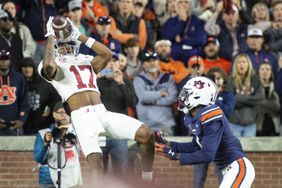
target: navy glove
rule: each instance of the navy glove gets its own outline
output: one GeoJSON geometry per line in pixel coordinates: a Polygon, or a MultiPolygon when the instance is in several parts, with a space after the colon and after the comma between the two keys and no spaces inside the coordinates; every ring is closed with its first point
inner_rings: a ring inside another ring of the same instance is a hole
{"type": "Polygon", "coordinates": [[[159,131],[160,130],[155,130],[154,132],[155,140],[158,144],[159,143],[167,145],[168,143],[168,142],[164,137],[163,132],[159,131]]]}
{"type": "Polygon", "coordinates": [[[175,152],[172,148],[164,144],[156,143],[155,146],[156,151],[161,155],[162,155],[172,160],[178,160],[179,158],[179,154],[175,152]]]}

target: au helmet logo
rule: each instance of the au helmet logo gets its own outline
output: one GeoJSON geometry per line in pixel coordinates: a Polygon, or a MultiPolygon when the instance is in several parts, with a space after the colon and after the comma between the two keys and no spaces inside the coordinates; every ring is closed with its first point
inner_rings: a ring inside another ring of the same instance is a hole
{"type": "Polygon", "coordinates": [[[198,81],[194,81],[194,85],[192,85],[198,89],[203,89],[205,84],[205,82],[203,82],[200,80],[198,81]]]}

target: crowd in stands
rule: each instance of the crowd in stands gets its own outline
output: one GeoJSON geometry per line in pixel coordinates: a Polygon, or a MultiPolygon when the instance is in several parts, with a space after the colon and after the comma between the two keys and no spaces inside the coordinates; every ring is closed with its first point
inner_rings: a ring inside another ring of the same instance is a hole
{"type": "MultiPolygon", "coordinates": [[[[282,135],[281,121],[282,113],[280,107],[282,103],[282,0],[276,0],[218,0],[70,0],[0,0],[1,5],[0,18],[0,136],[23,135],[36,135],[38,131],[49,127],[54,121],[52,110],[55,104],[62,99],[51,85],[38,76],[37,67],[44,56],[46,44],[46,23],[50,16],[63,15],[67,17],[78,27],[80,32],[94,38],[108,47],[113,53],[113,58],[106,68],[107,70],[98,74],[98,85],[100,89],[102,101],[109,110],[126,114],[138,118],[154,130],[162,130],[166,136],[185,136],[189,133],[183,123],[184,114],[177,111],[177,99],[179,92],[185,83],[192,77],[201,75],[206,76],[214,80],[218,87],[218,96],[216,104],[220,106],[229,119],[233,133],[237,136],[277,136],[282,135]],[[1,61],[10,61],[10,67],[2,67],[1,61]]],[[[107,138],[107,147],[102,150],[106,153],[113,151],[116,147],[127,148],[127,142],[114,140],[107,138]]],[[[95,56],[94,52],[83,44],[75,43],[81,53],[95,56]]],[[[116,168],[121,169],[125,159],[116,158],[116,168]]],[[[197,170],[208,169],[206,165],[197,170]]]]}
{"type": "MultiPolygon", "coordinates": [[[[196,75],[208,76],[208,72],[215,68],[224,73],[224,82],[221,86],[231,92],[235,100],[227,114],[231,123],[232,129],[237,136],[269,136],[280,135],[281,129],[281,113],[282,75],[281,57],[282,47],[282,1],[253,1],[235,0],[219,1],[209,0],[203,1],[181,0],[110,0],[106,1],[92,0],[47,0],[43,1],[29,0],[1,0],[0,23],[0,39],[1,59],[6,59],[5,53],[9,53],[11,74],[1,74],[1,92],[0,119],[3,123],[0,133],[6,135],[5,124],[12,125],[19,120],[24,131],[18,131],[12,134],[25,135],[35,135],[40,129],[47,128],[54,120],[51,115],[53,105],[61,99],[49,83],[43,81],[37,74],[37,67],[44,56],[46,40],[44,36],[46,29],[46,22],[50,16],[61,15],[68,17],[79,28],[80,32],[94,38],[111,49],[116,59],[121,65],[121,69],[124,79],[133,86],[132,91],[138,102],[128,105],[127,113],[141,120],[155,129],[161,129],[166,135],[186,135],[187,131],[182,122],[183,116],[176,107],[178,93],[188,79],[196,75]],[[14,117],[9,112],[12,106],[18,109],[14,117]],[[20,76],[13,76],[13,71],[20,76]],[[15,81],[19,78],[23,81],[15,81]]],[[[95,56],[94,52],[83,44],[75,43],[81,53],[95,56]]]]}

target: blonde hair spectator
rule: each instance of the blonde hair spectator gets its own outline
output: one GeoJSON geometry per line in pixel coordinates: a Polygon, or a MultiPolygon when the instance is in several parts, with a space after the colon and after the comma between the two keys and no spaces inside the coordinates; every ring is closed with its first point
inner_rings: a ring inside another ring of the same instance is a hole
{"type": "Polygon", "coordinates": [[[239,54],[235,59],[233,63],[232,80],[233,78],[236,90],[240,90],[241,87],[245,87],[247,90],[251,88],[251,81],[252,77],[255,73],[253,68],[252,63],[248,55],[246,54],[239,54]],[[248,64],[248,66],[246,67],[242,66],[242,64],[248,64]],[[244,69],[246,68],[247,70],[244,69]]]}

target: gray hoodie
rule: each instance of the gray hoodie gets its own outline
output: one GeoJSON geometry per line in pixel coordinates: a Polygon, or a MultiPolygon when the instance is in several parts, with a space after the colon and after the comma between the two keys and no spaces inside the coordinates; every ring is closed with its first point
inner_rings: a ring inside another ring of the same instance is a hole
{"type": "Polygon", "coordinates": [[[177,91],[175,83],[171,75],[160,72],[159,77],[155,80],[154,80],[148,76],[150,75],[142,71],[139,75],[135,77],[133,84],[136,92],[136,94],[139,100],[136,108],[138,119],[145,123],[154,130],[163,130],[164,132],[168,132],[165,130],[170,130],[176,124],[174,118],[172,110],[172,106],[177,100],[177,91]],[[170,94],[168,96],[164,97],[161,96],[161,92],[165,90],[170,94]]]}

